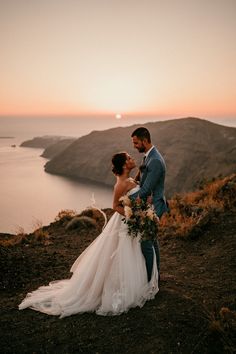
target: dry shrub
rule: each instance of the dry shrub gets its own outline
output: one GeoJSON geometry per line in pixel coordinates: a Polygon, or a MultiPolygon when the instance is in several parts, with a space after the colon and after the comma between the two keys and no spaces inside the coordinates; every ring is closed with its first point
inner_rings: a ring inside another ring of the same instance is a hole
{"type": "Polygon", "coordinates": [[[23,227],[18,225],[16,228],[15,233],[15,235],[22,236],[26,235],[26,233],[23,227]]]}
{"type": "Polygon", "coordinates": [[[34,223],[33,224],[34,230],[33,232],[29,234],[25,233],[24,228],[20,226],[17,226],[17,228],[15,232],[15,235],[11,235],[11,237],[3,240],[0,240],[0,246],[7,247],[16,246],[14,245],[22,244],[39,243],[46,245],[52,244],[49,240],[49,234],[45,229],[43,226],[41,221],[36,219],[34,223]]]}
{"type": "Polygon", "coordinates": [[[22,243],[24,240],[24,238],[20,236],[14,235],[12,238],[8,239],[0,240],[0,246],[5,247],[10,247],[15,245],[18,244],[22,243]]]}
{"type": "Polygon", "coordinates": [[[209,321],[209,325],[208,329],[211,335],[219,337],[220,341],[223,345],[224,349],[224,353],[235,353],[235,341],[236,319],[236,315],[235,311],[231,310],[227,307],[222,307],[220,310],[216,309],[210,311],[207,309],[205,309],[206,316],[209,321]]]}
{"type": "Polygon", "coordinates": [[[236,312],[231,310],[227,307],[222,307],[219,313],[220,317],[220,321],[221,321],[224,328],[227,329],[229,328],[236,329],[236,312]]]}
{"type": "Polygon", "coordinates": [[[65,226],[66,230],[71,230],[79,228],[81,229],[85,228],[89,228],[99,226],[102,222],[102,226],[104,224],[104,220],[106,220],[106,214],[101,210],[97,208],[93,207],[88,207],[80,213],[79,214],[74,210],[66,209],[59,212],[55,219],[56,222],[61,222],[63,226],[65,226]]]}
{"type": "Polygon", "coordinates": [[[79,216],[86,216],[92,218],[97,222],[103,220],[104,220],[103,211],[99,209],[91,207],[87,208],[80,213],[79,216]]]}
{"type": "Polygon", "coordinates": [[[34,222],[32,224],[32,229],[33,229],[32,233],[36,234],[38,232],[39,234],[39,229],[40,231],[43,227],[43,224],[41,220],[35,218],[34,222]]]}
{"type": "Polygon", "coordinates": [[[209,328],[210,332],[220,336],[225,348],[228,348],[227,353],[233,353],[235,352],[235,348],[234,344],[235,340],[235,336],[234,336],[236,328],[236,315],[235,311],[231,310],[227,307],[222,307],[219,312],[216,310],[208,313],[209,323],[209,328]]]}
{"type": "Polygon", "coordinates": [[[66,220],[70,220],[77,214],[75,210],[69,209],[63,209],[65,210],[61,210],[57,215],[54,220],[57,221],[61,221],[61,220],[65,221],[66,220]]]}
{"type": "Polygon", "coordinates": [[[94,207],[88,207],[79,214],[79,216],[86,216],[91,218],[95,220],[98,227],[99,228],[104,228],[107,222],[107,215],[104,210],[94,207]]]}
{"type": "Polygon", "coordinates": [[[48,245],[52,243],[49,240],[49,233],[45,230],[42,228],[40,228],[34,231],[34,237],[35,241],[42,243],[45,245],[48,245]]]}
{"type": "Polygon", "coordinates": [[[71,220],[70,220],[66,226],[66,230],[81,229],[95,228],[96,226],[96,222],[93,218],[86,216],[82,215],[84,216],[76,216],[71,220]]]}
{"type": "Polygon", "coordinates": [[[21,243],[27,242],[28,235],[25,232],[23,227],[19,226],[16,227],[15,235],[11,235],[11,237],[9,238],[0,240],[0,246],[6,247],[10,247],[21,243]]]}
{"type": "Polygon", "coordinates": [[[49,235],[48,231],[46,231],[41,220],[35,219],[34,223],[33,224],[33,230],[34,230],[32,234],[34,241],[42,243],[45,245],[48,245],[52,243],[49,240],[49,235]]]}
{"type": "Polygon", "coordinates": [[[159,234],[162,236],[197,237],[202,232],[209,222],[213,221],[217,221],[217,218],[220,213],[236,206],[236,174],[231,175],[231,176],[206,184],[204,189],[183,195],[177,195],[169,201],[170,207],[170,213],[162,216],[159,234]]]}

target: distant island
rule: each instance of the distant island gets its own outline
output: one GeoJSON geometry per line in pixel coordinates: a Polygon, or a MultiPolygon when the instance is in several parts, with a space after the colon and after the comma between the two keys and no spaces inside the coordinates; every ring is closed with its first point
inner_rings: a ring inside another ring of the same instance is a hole
{"type": "Polygon", "coordinates": [[[43,154],[42,152],[41,156],[46,158],[51,159],[62,152],[63,151],[71,144],[75,141],[77,140],[77,138],[60,136],[52,136],[48,136],[36,137],[30,140],[25,141],[19,146],[24,147],[35,148],[44,149],[43,154]]]}
{"type": "Polygon", "coordinates": [[[0,136],[0,139],[14,139],[16,137],[4,136],[0,136]]]}
{"type": "Polygon", "coordinates": [[[46,136],[39,137],[35,137],[32,139],[22,142],[20,146],[23,147],[27,147],[45,149],[53,145],[63,141],[73,142],[77,138],[61,136],[46,135],[46,136]]]}

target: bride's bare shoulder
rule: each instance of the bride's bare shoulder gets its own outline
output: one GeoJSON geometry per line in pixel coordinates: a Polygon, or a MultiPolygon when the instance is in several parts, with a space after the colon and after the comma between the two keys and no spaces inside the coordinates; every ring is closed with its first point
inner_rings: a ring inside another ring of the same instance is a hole
{"type": "Polygon", "coordinates": [[[117,181],[115,185],[114,186],[114,192],[117,193],[123,193],[125,191],[126,187],[126,183],[123,181],[117,181]]]}
{"type": "Polygon", "coordinates": [[[131,178],[129,178],[125,180],[121,180],[117,181],[117,182],[114,187],[114,194],[117,195],[121,196],[127,193],[128,191],[138,185],[137,184],[132,178],[131,178]]]}

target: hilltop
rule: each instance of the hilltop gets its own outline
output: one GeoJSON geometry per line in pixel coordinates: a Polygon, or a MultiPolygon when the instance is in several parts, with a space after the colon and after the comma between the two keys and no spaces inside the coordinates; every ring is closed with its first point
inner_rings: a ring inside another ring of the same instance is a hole
{"type": "MultiPolygon", "coordinates": [[[[34,137],[33,139],[27,140],[21,143],[20,147],[27,147],[44,149],[48,150],[46,149],[53,146],[58,148],[58,152],[63,151],[60,149],[60,145],[64,143],[64,148],[65,148],[76,139],[72,137],[68,137],[49,135],[44,135],[46,136],[34,137]],[[68,144],[67,144],[64,142],[68,142],[68,144]]],[[[54,154],[51,155],[49,152],[50,157],[54,156],[54,154]]],[[[46,157],[48,157],[46,152],[46,157]]]]}
{"type": "MultiPolygon", "coordinates": [[[[159,237],[161,248],[161,276],[160,291],[154,300],[147,302],[142,309],[136,308],[121,316],[107,317],[98,316],[92,313],[76,315],[60,320],[56,317],[46,315],[30,310],[18,311],[17,306],[26,293],[53,280],[68,278],[70,266],[78,256],[100,233],[104,222],[102,215],[95,210],[86,210],[77,216],[71,211],[61,211],[50,225],[41,227],[31,234],[12,235],[0,234],[1,298],[1,333],[0,344],[2,353],[109,353],[200,353],[233,353],[235,349],[235,332],[236,328],[235,301],[236,284],[235,279],[236,241],[235,237],[236,225],[236,174],[220,180],[217,180],[190,194],[179,195],[171,200],[172,212],[162,220],[159,237]]],[[[114,212],[110,209],[103,210],[109,219],[114,212]]]]}
{"type": "MultiPolygon", "coordinates": [[[[192,191],[204,179],[210,179],[216,176],[225,176],[231,173],[235,172],[236,160],[236,128],[227,127],[212,123],[208,121],[196,118],[185,118],[159,122],[155,122],[144,124],[150,130],[153,144],[156,145],[164,157],[167,165],[166,186],[166,193],[169,198],[175,193],[192,191]]],[[[111,171],[111,158],[114,153],[124,150],[133,155],[139,164],[141,157],[133,147],[130,136],[134,129],[141,125],[135,125],[128,127],[114,128],[103,131],[94,131],[89,134],[78,139],[68,146],[66,149],[59,153],[46,163],[45,167],[45,171],[51,173],[94,181],[110,185],[114,185],[114,177],[111,171]]]]}

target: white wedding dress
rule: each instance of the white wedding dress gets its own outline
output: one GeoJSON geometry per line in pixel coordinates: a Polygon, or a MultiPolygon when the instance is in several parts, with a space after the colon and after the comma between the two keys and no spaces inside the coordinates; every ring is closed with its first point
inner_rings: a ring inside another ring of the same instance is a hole
{"type": "MultiPolygon", "coordinates": [[[[147,300],[153,299],[158,290],[158,274],[155,255],[151,281],[148,283],[145,261],[138,237],[134,238],[127,233],[127,225],[122,221],[122,217],[119,213],[115,212],[102,232],[85,250],[77,259],[71,267],[72,277],[69,279],[54,281],[47,286],[42,286],[26,296],[19,306],[20,310],[30,307],[32,309],[51,315],[58,315],[62,318],[73,314],[94,311],[100,315],[118,315],[129,310],[132,307],[142,307],[147,300]]],[[[138,187],[134,187],[128,194],[136,192],[138,187]]]]}

